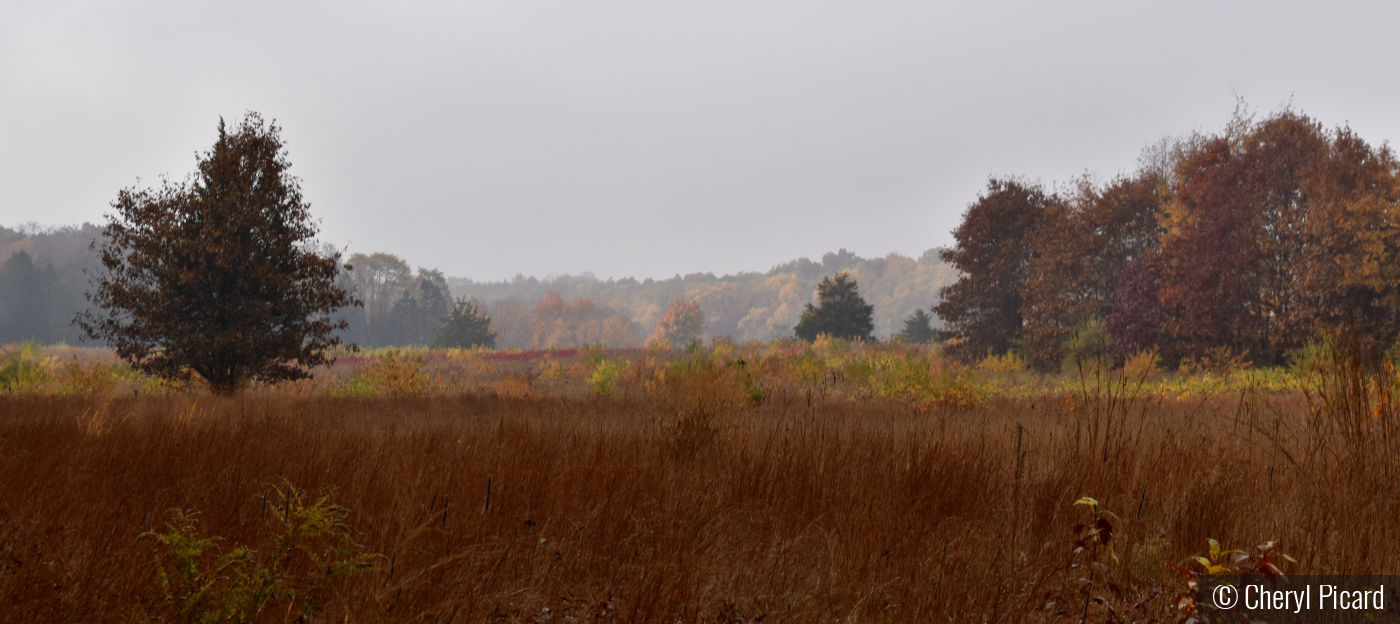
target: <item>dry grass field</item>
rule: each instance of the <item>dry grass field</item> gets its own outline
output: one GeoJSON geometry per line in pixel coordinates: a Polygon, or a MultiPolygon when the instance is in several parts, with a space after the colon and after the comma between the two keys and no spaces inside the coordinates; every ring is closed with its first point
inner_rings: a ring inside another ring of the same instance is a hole
{"type": "Polygon", "coordinates": [[[0,404],[0,620],[20,622],[760,622],[870,622],[1179,621],[1180,599],[1210,540],[1249,551],[1271,539],[1296,561],[1286,572],[1394,573],[1399,571],[1400,435],[1393,369],[1370,374],[1338,358],[1301,392],[1239,390],[1175,397],[1124,384],[986,395],[982,400],[945,402],[820,392],[772,384],[757,398],[730,367],[671,368],[664,384],[652,378],[647,391],[562,395],[487,391],[365,397],[283,389],[253,389],[230,399],[186,392],[10,393],[0,404]]]}

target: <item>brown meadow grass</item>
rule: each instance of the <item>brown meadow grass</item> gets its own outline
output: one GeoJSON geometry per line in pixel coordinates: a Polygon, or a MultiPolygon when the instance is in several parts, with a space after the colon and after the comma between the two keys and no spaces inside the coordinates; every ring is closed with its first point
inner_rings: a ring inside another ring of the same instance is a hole
{"type": "MultiPolygon", "coordinates": [[[[1361,385],[1339,383],[1313,395],[1232,393],[1185,400],[1107,393],[990,399],[978,407],[930,409],[899,402],[814,398],[812,394],[772,393],[759,405],[706,401],[704,390],[670,399],[503,397],[494,394],[385,398],[339,398],[256,391],[229,399],[197,394],[0,397],[0,620],[20,622],[191,621],[162,594],[160,544],[142,534],[164,531],[176,508],[195,514],[197,531],[226,553],[239,545],[270,553],[282,484],[332,496],[362,551],[375,554],[372,571],[337,579],[310,621],[393,622],[993,622],[1106,620],[1175,622],[1184,580],[1171,566],[1186,569],[1212,538],[1237,549],[1274,539],[1309,573],[1393,573],[1400,571],[1398,437],[1389,400],[1361,385]],[[1074,501],[1093,496],[1116,527],[1099,589],[1079,590],[1074,530],[1090,513],[1074,501]]],[[[306,605],[282,596],[264,604],[253,621],[295,621],[306,605]]]]}

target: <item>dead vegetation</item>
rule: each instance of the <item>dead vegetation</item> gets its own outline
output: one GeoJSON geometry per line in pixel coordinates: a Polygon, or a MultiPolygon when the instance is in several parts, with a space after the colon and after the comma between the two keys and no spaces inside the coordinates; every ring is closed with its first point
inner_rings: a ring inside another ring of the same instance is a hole
{"type": "Polygon", "coordinates": [[[651,399],[597,396],[573,399],[479,395],[342,398],[267,393],[225,398],[197,394],[14,396],[0,401],[0,598],[7,621],[201,621],[160,579],[172,560],[166,543],[141,536],[178,534],[213,542],[192,560],[220,601],[236,590],[217,558],[246,548],[242,575],[271,568],[286,526],[287,485],[338,506],[347,546],[340,560],[362,562],[362,573],[333,575],[291,562],[282,587],[244,610],[256,621],[422,621],[455,622],[1042,621],[1067,620],[1177,621],[1183,571],[1213,538],[1237,548],[1278,539],[1306,571],[1385,573],[1397,568],[1395,433],[1388,386],[1332,384],[1324,395],[1234,393],[1181,401],[1123,390],[991,399],[977,407],[928,410],[896,400],[855,401],[790,394],[757,398],[723,385],[738,379],[732,368],[711,370],[651,399]],[[1074,502],[1087,495],[1112,522],[1111,553],[1096,551],[1092,568],[1074,550],[1086,512],[1074,502]]]}

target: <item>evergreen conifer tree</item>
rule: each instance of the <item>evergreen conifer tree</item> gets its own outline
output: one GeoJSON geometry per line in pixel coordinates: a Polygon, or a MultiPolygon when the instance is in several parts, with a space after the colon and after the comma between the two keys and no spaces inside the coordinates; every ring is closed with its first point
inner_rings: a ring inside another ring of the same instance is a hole
{"type": "Polygon", "coordinates": [[[491,320],[478,305],[464,298],[458,298],[437,334],[435,346],[449,348],[468,348],[480,346],[494,348],[497,334],[490,329],[491,320]]]}
{"type": "Polygon", "coordinates": [[[916,309],[909,317],[905,319],[904,330],[898,335],[905,340],[912,343],[926,344],[932,342],[936,332],[931,326],[932,317],[921,309],[916,309]]]}
{"type": "Polygon", "coordinates": [[[857,283],[844,271],[832,277],[824,278],[818,285],[818,307],[809,303],[794,330],[799,339],[814,340],[819,334],[848,339],[853,338],[870,339],[873,328],[873,306],[869,304],[859,295],[857,283]]]}

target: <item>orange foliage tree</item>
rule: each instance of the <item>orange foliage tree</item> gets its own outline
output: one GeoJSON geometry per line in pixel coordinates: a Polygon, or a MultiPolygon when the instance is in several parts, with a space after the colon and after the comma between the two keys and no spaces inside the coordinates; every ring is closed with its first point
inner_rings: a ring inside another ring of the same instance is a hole
{"type": "Polygon", "coordinates": [[[529,326],[533,336],[532,347],[540,348],[573,347],[587,345],[601,345],[611,347],[635,347],[641,342],[633,325],[621,316],[585,297],[576,298],[572,303],[568,302],[556,291],[550,291],[536,303],[530,314],[529,326]]]}
{"type": "Polygon", "coordinates": [[[659,319],[651,341],[665,339],[675,346],[679,346],[689,341],[699,339],[705,329],[705,320],[704,315],[699,305],[692,301],[680,299],[674,301],[663,316],[659,319]]]}
{"type": "Polygon", "coordinates": [[[1397,338],[1400,273],[1383,267],[1395,267],[1400,245],[1397,175],[1400,167],[1388,147],[1372,148],[1346,128],[1329,131],[1310,118],[1286,109],[1259,122],[1240,116],[1222,133],[1184,151],[1174,169],[1177,182],[1172,201],[1166,206],[1166,229],[1161,242],[1163,276],[1159,298],[1165,306],[1167,326],[1182,356],[1200,356],[1217,347],[1251,353],[1257,362],[1276,363],[1319,334],[1352,328],[1373,345],[1388,346],[1397,338]]]}

